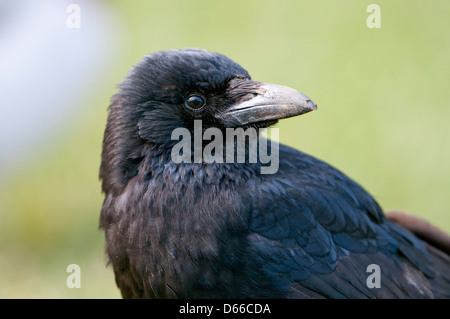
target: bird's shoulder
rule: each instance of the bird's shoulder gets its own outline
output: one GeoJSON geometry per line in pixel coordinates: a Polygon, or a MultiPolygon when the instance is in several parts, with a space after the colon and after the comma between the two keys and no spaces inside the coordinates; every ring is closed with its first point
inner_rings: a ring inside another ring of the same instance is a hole
{"type": "MultiPolygon", "coordinates": [[[[286,289],[294,283],[321,279],[328,285],[333,285],[349,276],[349,267],[343,266],[343,262],[349,264],[359,272],[359,282],[366,279],[366,269],[371,261],[383,264],[395,264],[401,254],[424,273],[432,276],[432,269],[427,259],[426,250],[422,242],[408,232],[387,221],[381,208],[369,193],[339,170],[316,158],[280,144],[280,163],[278,173],[271,175],[266,175],[248,181],[246,199],[252,205],[249,223],[249,240],[252,252],[261,263],[269,278],[278,278],[275,282],[280,289],[286,289]],[[280,279],[280,274],[284,276],[285,281],[280,279]],[[367,258],[368,254],[375,258],[367,258]]],[[[335,296],[350,296],[350,292],[339,292],[335,296]]]]}

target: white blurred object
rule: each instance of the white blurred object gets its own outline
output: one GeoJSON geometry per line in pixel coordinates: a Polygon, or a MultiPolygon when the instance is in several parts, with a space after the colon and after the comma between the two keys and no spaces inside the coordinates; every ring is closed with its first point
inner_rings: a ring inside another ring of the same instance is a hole
{"type": "Polygon", "coordinates": [[[65,128],[64,122],[71,116],[81,116],[80,104],[93,94],[97,86],[93,84],[109,74],[110,66],[118,57],[116,53],[119,47],[120,35],[117,18],[106,2],[83,0],[72,1],[50,0],[0,0],[0,181],[9,172],[32,160],[34,154],[38,154],[42,145],[58,138],[58,132],[65,128]],[[70,17],[74,12],[70,6],[73,2],[80,11],[80,28],[71,28],[70,17]]]}

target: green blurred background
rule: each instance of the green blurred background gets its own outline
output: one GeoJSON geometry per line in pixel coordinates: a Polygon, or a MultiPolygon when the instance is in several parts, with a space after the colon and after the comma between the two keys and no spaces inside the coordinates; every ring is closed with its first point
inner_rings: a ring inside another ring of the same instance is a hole
{"type": "MultiPolygon", "coordinates": [[[[45,80],[35,82],[50,92],[75,90],[79,83],[88,85],[68,99],[62,98],[51,109],[59,108],[70,100],[71,106],[56,119],[46,118],[42,127],[58,122],[49,134],[3,162],[0,188],[0,298],[117,298],[121,296],[115,285],[112,269],[106,266],[103,233],[97,229],[102,197],[98,175],[102,138],[110,98],[129,69],[146,54],[163,49],[198,47],[225,54],[246,68],[255,80],[290,86],[308,95],[319,107],[318,111],[278,123],[281,141],[324,160],[345,172],[373,194],[385,210],[399,209],[423,217],[450,233],[450,19],[450,1],[385,0],[255,1],[73,1],[60,2],[55,13],[61,19],[52,29],[65,29],[64,42],[74,46],[57,54],[62,59],[67,52],[82,52],[88,63],[74,57],[72,61],[81,63],[70,82],[59,81],[51,85],[45,80]],[[81,29],[68,29],[66,23],[69,14],[66,10],[68,3],[78,3],[81,10],[81,29]],[[366,8],[372,2],[381,7],[381,29],[368,29],[366,8]],[[81,288],[68,289],[66,266],[77,263],[81,268],[81,288]],[[84,41],[84,36],[93,36],[95,41],[84,41]]],[[[3,116],[13,109],[26,113],[26,107],[14,102],[0,105],[3,116]]],[[[45,108],[47,100],[33,100],[33,111],[45,108]]],[[[22,65],[35,54],[30,51],[20,57],[22,65]]],[[[10,135],[2,149],[17,142],[14,135],[10,135]]],[[[36,10],[30,14],[45,15],[49,12],[36,10]]],[[[23,28],[39,28],[31,23],[23,28]]],[[[13,31],[3,28],[3,35],[13,31]]]]}

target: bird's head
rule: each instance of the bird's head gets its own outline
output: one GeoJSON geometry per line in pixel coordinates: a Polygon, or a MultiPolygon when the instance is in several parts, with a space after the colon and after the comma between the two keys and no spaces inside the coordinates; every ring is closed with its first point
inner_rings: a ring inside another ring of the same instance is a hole
{"type": "Polygon", "coordinates": [[[142,151],[143,147],[150,144],[162,149],[172,146],[174,142],[170,138],[174,129],[181,128],[193,129],[194,120],[201,119],[203,128],[215,127],[221,129],[232,127],[266,127],[274,124],[280,119],[296,116],[316,109],[316,105],[306,96],[294,89],[282,86],[253,81],[245,69],[224,55],[198,49],[183,49],[157,52],[147,56],[134,67],[119,87],[119,92],[113,97],[105,133],[102,158],[101,178],[105,181],[116,175],[116,183],[123,182],[143,156],[142,151]]]}

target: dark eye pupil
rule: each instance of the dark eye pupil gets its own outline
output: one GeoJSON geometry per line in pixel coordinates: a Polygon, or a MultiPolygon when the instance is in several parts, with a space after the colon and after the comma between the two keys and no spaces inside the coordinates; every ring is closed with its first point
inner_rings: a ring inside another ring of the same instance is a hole
{"type": "Polygon", "coordinates": [[[188,98],[186,102],[188,106],[194,109],[198,109],[202,107],[205,103],[205,102],[203,98],[199,96],[192,96],[188,98]]]}

